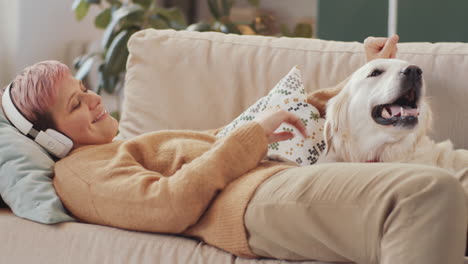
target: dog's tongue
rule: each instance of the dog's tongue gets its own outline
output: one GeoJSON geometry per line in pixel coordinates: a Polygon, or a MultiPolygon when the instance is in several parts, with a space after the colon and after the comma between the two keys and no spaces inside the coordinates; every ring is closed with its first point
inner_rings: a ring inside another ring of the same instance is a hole
{"type": "Polygon", "coordinates": [[[415,117],[419,115],[419,110],[416,108],[412,108],[405,106],[405,107],[397,105],[389,105],[391,106],[384,107],[382,111],[382,115],[381,116],[385,118],[389,118],[395,116],[413,116],[415,117]]]}

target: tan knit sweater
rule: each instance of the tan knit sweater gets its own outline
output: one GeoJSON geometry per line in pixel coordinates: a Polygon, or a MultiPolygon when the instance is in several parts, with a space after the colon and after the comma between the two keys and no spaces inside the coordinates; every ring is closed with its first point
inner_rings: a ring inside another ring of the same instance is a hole
{"type": "Polygon", "coordinates": [[[256,257],[248,247],[246,231],[244,227],[244,213],[249,201],[257,188],[265,179],[288,166],[276,162],[263,161],[267,148],[267,139],[262,128],[258,123],[252,122],[237,129],[225,138],[219,139],[206,133],[186,131],[164,131],[145,134],[126,141],[115,141],[109,144],[80,147],[56,164],[54,183],[57,192],[67,209],[77,218],[85,222],[142,231],[185,234],[198,237],[206,242],[239,256],[248,257],[256,257]]]}

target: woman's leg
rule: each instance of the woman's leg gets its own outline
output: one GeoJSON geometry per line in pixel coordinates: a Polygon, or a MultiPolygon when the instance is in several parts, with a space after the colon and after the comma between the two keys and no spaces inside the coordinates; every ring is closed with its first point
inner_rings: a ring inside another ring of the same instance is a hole
{"type": "Polygon", "coordinates": [[[453,176],[444,170],[432,167],[410,164],[360,163],[331,163],[291,169],[276,174],[260,186],[249,205],[245,217],[246,227],[250,235],[249,244],[256,254],[267,257],[295,260],[351,261],[361,264],[438,264],[443,263],[462,264],[465,248],[468,216],[463,188],[453,176]]]}

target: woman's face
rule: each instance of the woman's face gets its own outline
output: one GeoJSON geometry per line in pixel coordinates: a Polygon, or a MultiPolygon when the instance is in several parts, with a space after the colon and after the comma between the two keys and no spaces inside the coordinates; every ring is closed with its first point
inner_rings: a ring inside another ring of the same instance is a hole
{"type": "Polygon", "coordinates": [[[105,109],[100,96],[93,92],[88,90],[81,82],[69,74],[58,83],[58,93],[55,103],[49,109],[50,112],[58,130],[68,136],[74,142],[74,148],[86,145],[102,144],[111,142],[118,130],[118,123],[105,109]]]}

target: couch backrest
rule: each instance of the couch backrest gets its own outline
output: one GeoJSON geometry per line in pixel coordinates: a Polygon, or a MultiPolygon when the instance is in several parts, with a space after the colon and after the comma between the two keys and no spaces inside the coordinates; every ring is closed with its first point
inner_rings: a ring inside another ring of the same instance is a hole
{"type": "MultiPolygon", "coordinates": [[[[133,35],[129,43],[130,56],[127,65],[124,105],[120,127],[121,138],[128,138],[149,131],[164,129],[207,129],[216,128],[228,123],[259,98],[265,95],[294,65],[298,65],[302,70],[306,91],[334,85],[348,76],[365,62],[362,43],[328,41],[315,39],[281,38],[258,36],[243,36],[209,32],[204,33],[167,30],[150,30],[139,31],[133,35]]],[[[433,139],[440,140],[451,138],[457,147],[468,148],[468,139],[465,135],[468,130],[468,84],[468,43],[400,43],[397,57],[419,65],[423,70],[434,113],[434,128],[433,139]]]]}

